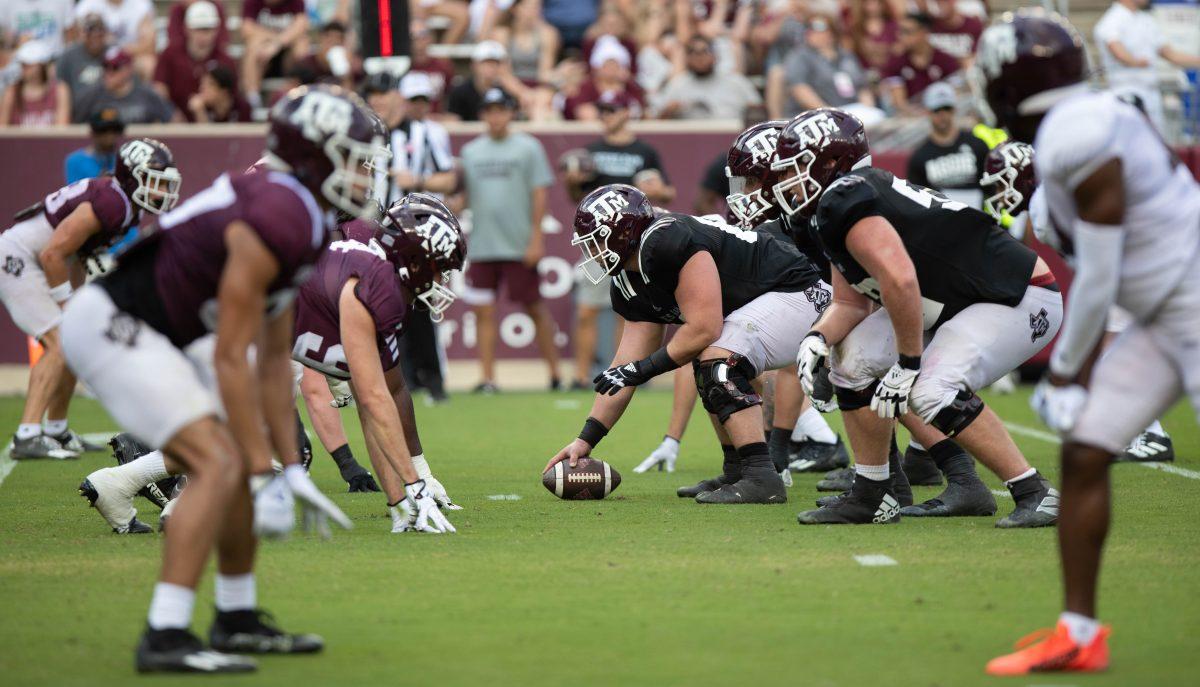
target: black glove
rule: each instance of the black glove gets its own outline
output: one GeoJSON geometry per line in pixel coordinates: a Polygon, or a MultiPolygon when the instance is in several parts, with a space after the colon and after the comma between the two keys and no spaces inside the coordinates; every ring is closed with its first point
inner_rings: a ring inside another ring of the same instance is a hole
{"type": "Polygon", "coordinates": [[[676,368],[680,366],[672,360],[664,347],[656,351],[647,358],[610,368],[595,377],[593,381],[595,392],[603,394],[614,395],[626,387],[641,385],[658,375],[676,368]]]}

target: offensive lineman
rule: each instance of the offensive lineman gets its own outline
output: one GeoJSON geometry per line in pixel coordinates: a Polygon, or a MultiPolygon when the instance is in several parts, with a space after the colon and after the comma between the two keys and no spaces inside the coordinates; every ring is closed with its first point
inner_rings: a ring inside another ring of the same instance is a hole
{"type": "Polygon", "coordinates": [[[31,370],[28,391],[20,423],[11,446],[12,459],[49,458],[76,458],[81,452],[100,450],[104,447],[88,444],[68,428],[67,412],[76,383],[63,358],[59,329],[63,306],[83,279],[88,262],[120,239],[130,227],[136,226],[144,213],[158,215],[171,209],[177,201],[181,178],[168,147],[152,138],[130,139],[118,149],[113,175],[75,181],[14,216],[16,223],[0,236],[0,297],[17,327],[42,345],[44,353],[31,370]]]}
{"type": "MultiPolygon", "coordinates": [[[[848,497],[797,516],[800,524],[886,523],[899,521],[902,509],[889,488],[888,443],[896,419],[911,411],[946,438],[953,438],[1005,481],[1017,505],[1013,512],[996,523],[1000,527],[1033,527],[1053,524],[1057,513],[1057,492],[1022,456],[998,418],[974,392],[1011,371],[1042,348],[1058,329],[1063,305],[1052,273],[1033,251],[1016,241],[984,214],[871,166],[866,134],[858,118],[837,109],[817,109],[798,116],[781,133],[773,166],[782,179],[772,189],[785,213],[811,219],[811,228],[836,268],[833,275],[834,302],[801,343],[799,359],[804,388],[811,394],[818,368],[829,358],[830,376],[855,454],[855,478],[848,497]],[[871,313],[872,301],[884,307],[871,313]]],[[[907,509],[909,515],[987,514],[996,510],[993,496],[977,479],[970,488],[948,478],[947,490],[934,499],[907,509]]],[[[940,441],[927,446],[937,460],[940,441]]]]}
{"type": "Polygon", "coordinates": [[[115,420],[140,440],[163,449],[164,463],[156,472],[165,477],[169,465],[188,474],[188,486],[178,500],[165,535],[162,572],[151,601],[147,626],[135,654],[139,672],[248,672],[257,667],[250,659],[223,652],[296,653],[320,651],[324,642],[315,635],[289,635],[274,627],[258,607],[253,567],[257,535],[284,535],[294,526],[294,498],[303,502],[306,519],[322,525],[328,516],[347,528],[350,521],[317,489],[297,460],[291,361],[292,299],[326,244],[333,206],[357,214],[366,208],[370,165],[386,158],[382,124],[357,97],[338,88],[321,86],[291,90],[272,110],[267,139],[270,172],[223,177],[145,230],[112,272],[80,290],[67,306],[62,327],[64,353],[71,368],[94,392],[115,420]],[[217,549],[216,616],[209,636],[212,652],[190,631],[196,587],[213,546],[217,549]],[[272,453],[286,464],[281,477],[271,476],[272,453]],[[202,359],[205,342],[216,345],[209,362],[202,359]]]}
{"type": "Polygon", "coordinates": [[[552,457],[546,469],[558,462],[587,456],[622,415],[637,386],[692,361],[702,405],[714,417],[725,455],[723,474],[700,484],[695,498],[698,503],[784,503],[787,491],[771,460],[764,440],[762,402],[749,383],[762,372],[791,364],[800,337],[830,298],[814,267],[791,245],[769,235],[742,230],[713,218],[668,213],[658,217],[644,193],[630,186],[616,184],[596,189],[582,200],[576,214],[573,244],[582,247],[584,272],[593,283],[614,276],[610,293],[615,311],[627,320],[612,367],[595,378],[596,398],[580,436],[552,457]],[[665,326],[672,323],[681,325],[668,345],[663,345],[665,326]]]}
{"type": "Polygon", "coordinates": [[[1015,675],[1038,671],[1101,672],[1109,667],[1108,628],[1097,620],[1096,589],[1101,554],[1110,519],[1110,463],[1148,423],[1186,394],[1200,418],[1200,186],[1140,111],[1108,92],[1092,92],[1087,85],[1085,49],[1077,31],[1059,15],[1024,10],[1006,15],[986,31],[980,41],[977,61],[985,77],[987,101],[998,121],[1018,140],[1034,143],[1036,172],[1046,201],[1050,226],[1063,252],[1075,256],[1076,273],[1066,320],[1051,358],[1049,372],[1036,389],[1031,403],[1050,427],[1065,434],[1062,449],[1062,501],[1059,543],[1065,590],[1064,611],[1048,638],[986,664],[993,675],[1015,675]],[[1115,304],[1127,311],[1135,322],[1096,360],[1108,309],[1115,304]]]}

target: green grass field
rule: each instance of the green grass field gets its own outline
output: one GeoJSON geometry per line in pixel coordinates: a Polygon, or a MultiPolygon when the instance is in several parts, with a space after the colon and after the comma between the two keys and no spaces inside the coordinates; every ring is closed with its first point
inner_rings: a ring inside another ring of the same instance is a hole
{"type": "MultiPolygon", "coordinates": [[[[1129,464],[1115,468],[1116,511],[1102,585],[1102,618],[1114,624],[1112,671],[1105,676],[1000,680],[983,676],[983,663],[1022,635],[1053,622],[1059,609],[1060,589],[1054,530],[999,531],[990,518],[903,522],[893,527],[799,527],[793,516],[812,505],[816,476],[798,476],[787,506],[714,507],[676,498],[674,488],[713,474],[720,459],[707,424],[697,415],[675,474],[634,475],[631,468],[658,443],[669,410],[670,394],[644,391],[598,453],[622,471],[624,481],[612,498],[601,502],[560,502],[543,489],[538,474],[546,459],[577,431],[591,398],[583,394],[514,394],[485,398],[457,395],[448,406],[418,409],[426,451],[436,474],[466,510],[452,514],[457,536],[392,535],[381,497],[346,493],[332,462],[320,449],[313,470],[319,483],[355,521],[356,528],[326,542],[304,534],[262,546],[258,569],[260,600],[290,629],[320,632],[329,645],[322,656],[266,658],[256,675],[235,679],[237,683],[288,686],[347,685],[943,685],[1003,684],[1200,685],[1196,656],[1200,648],[1200,539],[1195,506],[1200,480],[1129,464]],[[853,556],[884,553],[899,563],[893,567],[862,567],[853,556]],[[518,494],[521,500],[488,500],[495,494],[518,494]]],[[[160,554],[158,535],[114,536],[75,490],[85,474],[112,461],[94,453],[79,461],[16,464],[1,459],[0,512],[0,685],[118,685],[133,679],[132,649],[142,625],[160,554]]],[[[1180,468],[1200,471],[1200,436],[1189,407],[1178,406],[1165,421],[1175,438],[1180,468]]],[[[1057,479],[1056,445],[1031,436],[1015,437],[1035,465],[1057,479]]],[[[1021,394],[989,399],[1007,421],[1040,428],[1021,394]]],[[[115,429],[95,403],[78,401],[72,424],[83,433],[115,429]]],[[[211,575],[199,593],[196,629],[206,632],[211,613],[211,575]]],[[[0,427],[16,426],[21,401],[2,399],[0,427]]],[[[138,678],[137,684],[212,681],[194,678],[138,678]]],[[[155,523],[156,508],[139,499],[141,518],[155,523]]],[[[352,444],[366,462],[357,425],[350,421],[352,444]]]]}

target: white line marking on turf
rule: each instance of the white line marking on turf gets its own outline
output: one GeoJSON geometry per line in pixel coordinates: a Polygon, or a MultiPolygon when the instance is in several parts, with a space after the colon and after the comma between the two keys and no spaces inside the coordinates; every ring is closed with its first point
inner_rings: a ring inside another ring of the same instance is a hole
{"type": "Polygon", "coordinates": [[[86,441],[94,443],[106,443],[113,438],[117,432],[99,432],[97,433],[90,433],[79,435],[86,441]]]}
{"type": "Polygon", "coordinates": [[[497,501],[517,501],[521,499],[520,495],[516,494],[493,494],[486,497],[488,500],[497,501]]]}
{"type": "Polygon", "coordinates": [[[7,477],[15,468],[17,464],[10,456],[10,449],[7,447],[0,452],[0,484],[1,486],[7,477]]]}
{"type": "Polygon", "coordinates": [[[554,400],[553,406],[555,409],[562,410],[573,410],[581,408],[581,403],[579,400],[569,399],[554,400]]]}
{"type": "MultiPolygon", "coordinates": [[[[1050,443],[1061,444],[1061,440],[1057,435],[1010,422],[1004,422],[1004,426],[1012,433],[1026,436],[1050,443]]],[[[1195,471],[1173,465],[1169,463],[1149,462],[1140,462],[1136,464],[1148,469],[1158,470],[1179,476],[1195,480],[1200,480],[1200,472],[1195,471]]]]}
{"type": "Polygon", "coordinates": [[[865,567],[872,567],[895,566],[899,564],[896,560],[886,555],[880,554],[866,554],[864,555],[855,555],[854,558],[859,564],[865,567]]]}
{"type": "Polygon", "coordinates": [[[994,495],[998,497],[1004,497],[1011,498],[1011,493],[1006,490],[996,489],[992,489],[991,492],[994,495]]]}

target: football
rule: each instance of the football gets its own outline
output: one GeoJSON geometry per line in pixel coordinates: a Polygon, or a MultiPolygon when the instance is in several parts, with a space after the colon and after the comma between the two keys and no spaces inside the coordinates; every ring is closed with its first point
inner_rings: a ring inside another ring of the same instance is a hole
{"type": "Polygon", "coordinates": [[[606,462],[593,458],[581,458],[575,467],[571,468],[566,460],[557,463],[543,474],[542,482],[546,489],[563,500],[588,500],[603,499],[618,487],[621,481],[621,475],[606,462]]]}

